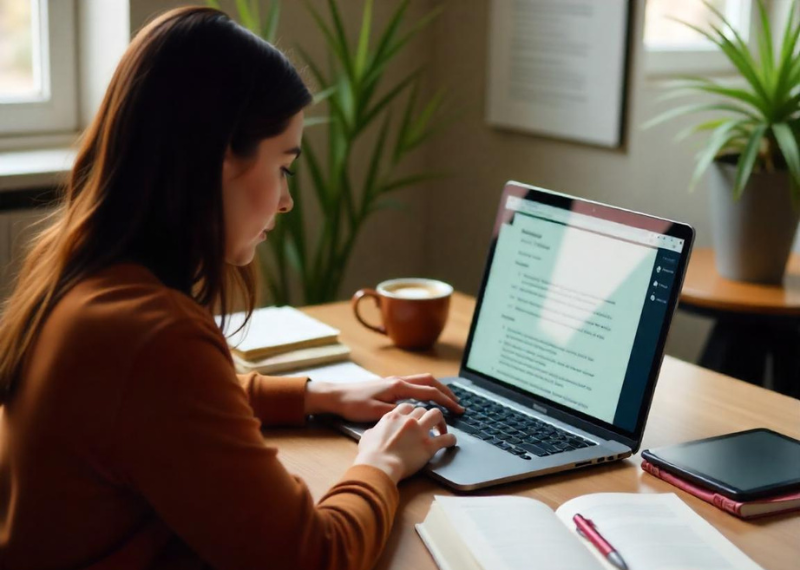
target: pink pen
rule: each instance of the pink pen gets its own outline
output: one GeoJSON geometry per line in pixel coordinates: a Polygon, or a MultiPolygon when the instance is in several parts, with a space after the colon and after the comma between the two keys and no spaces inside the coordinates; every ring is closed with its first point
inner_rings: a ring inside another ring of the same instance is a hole
{"type": "Polygon", "coordinates": [[[597,530],[593,522],[589,519],[584,518],[579,513],[573,517],[573,521],[576,525],[578,532],[593,544],[600,552],[604,556],[613,564],[617,567],[623,570],[627,570],[628,568],[621,556],[616,550],[597,530]]]}

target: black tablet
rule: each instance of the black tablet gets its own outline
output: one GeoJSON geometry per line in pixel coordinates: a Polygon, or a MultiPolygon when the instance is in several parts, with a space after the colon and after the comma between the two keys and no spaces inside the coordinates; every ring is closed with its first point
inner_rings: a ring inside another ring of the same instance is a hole
{"type": "Polygon", "coordinates": [[[800,490],[800,441],[767,429],[762,428],[714,437],[682,444],[643,451],[642,457],[662,469],[688,481],[738,501],[747,501],[800,490]]]}

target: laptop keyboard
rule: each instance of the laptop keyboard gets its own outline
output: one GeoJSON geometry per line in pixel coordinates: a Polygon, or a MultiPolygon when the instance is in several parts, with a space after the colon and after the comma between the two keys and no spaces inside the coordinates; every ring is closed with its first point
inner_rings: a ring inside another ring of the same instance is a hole
{"type": "Polygon", "coordinates": [[[430,402],[413,402],[426,408],[437,407],[442,411],[447,424],[487,442],[524,460],[530,460],[532,455],[542,457],[595,445],[596,443],[529,416],[519,413],[511,408],[459,387],[451,384],[450,388],[459,398],[461,404],[467,409],[463,415],[456,415],[440,405],[430,402]]]}

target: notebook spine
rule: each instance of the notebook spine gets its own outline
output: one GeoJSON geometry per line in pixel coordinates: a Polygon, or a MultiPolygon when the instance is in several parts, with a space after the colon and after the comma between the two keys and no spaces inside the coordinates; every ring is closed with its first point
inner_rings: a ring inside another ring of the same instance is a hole
{"type": "Polygon", "coordinates": [[[698,487],[682,479],[663,470],[647,461],[643,460],[641,466],[643,470],[656,477],[722,510],[740,518],[744,518],[741,511],[742,503],[730,499],[719,494],[698,487]]]}

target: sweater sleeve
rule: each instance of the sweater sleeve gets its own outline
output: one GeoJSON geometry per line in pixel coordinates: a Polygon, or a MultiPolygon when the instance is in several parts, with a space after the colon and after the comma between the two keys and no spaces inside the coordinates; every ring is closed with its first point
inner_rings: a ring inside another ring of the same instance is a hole
{"type": "Polygon", "coordinates": [[[147,501],[162,520],[210,565],[220,570],[312,568],[317,569],[366,569],[372,567],[387,541],[399,500],[397,488],[384,472],[368,466],[352,466],[316,506],[305,483],[289,474],[278,460],[276,450],[266,444],[248,399],[221,345],[206,331],[192,323],[172,325],[157,334],[138,355],[117,415],[115,445],[109,455],[110,467],[122,481],[147,501]]]}
{"type": "Polygon", "coordinates": [[[247,374],[237,375],[240,383],[244,389],[256,417],[261,421],[264,426],[301,425],[305,422],[305,402],[307,377],[271,377],[252,372],[247,374]]]}

